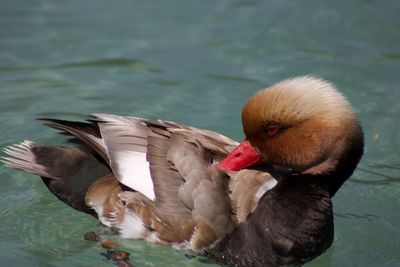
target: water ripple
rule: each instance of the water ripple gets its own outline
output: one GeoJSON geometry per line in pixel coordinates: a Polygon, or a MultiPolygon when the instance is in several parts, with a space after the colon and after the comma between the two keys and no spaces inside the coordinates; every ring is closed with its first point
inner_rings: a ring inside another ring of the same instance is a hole
{"type": "MultiPolygon", "coordinates": [[[[380,171],[376,171],[368,169],[362,168],[358,168],[358,171],[373,175],[374,176],[378,176],[378,178],[376,179],[371,179],[351,178],[350,181],[354,183],[369,185],[387,185],[393,183],[400,183],[400,177],[398,176],[394,176],[386,174],[380,171]]],[[[388,166],[383,165],[379,165],[381,169],[382,168],[389,168],[388,166]]],[[[390,168],[397,169],[396,168],[396,166],[390,166],[390,168]]]]}
{"type": "Polygon", "coordinates": [[[118,58],[108,58],[104,59],[98,59],[90,60],[79,62],[74,62],[57,64],[40,66],[17,66],[5,67],[7,66],[0,67],[0,72],[4,72],[35,71],[39,71],[55,69],[80,68],[91,68],[114,67],[121,67],[139,69],[150,72],[160,72],[162,71],[158,68],[153,67],[147,64],[142,61],[134,59],[118,58]]]}
{"type": "Polygon", "coordinates": [[[382,218],[378,216],[373,214],[366,214],[368,213],[363,214],[347,213],[334,213],[335,216],[346,219],[364,219],[368,221],[372,221],[378,219],[382,218]]]}
{"type": "Polygon", "coordinates": [[[245,83],[261,83],[261,81],[244,77],[227,75],[209,75],[206,77],[208,77],[215,80],[230,81],[245,83]]]}

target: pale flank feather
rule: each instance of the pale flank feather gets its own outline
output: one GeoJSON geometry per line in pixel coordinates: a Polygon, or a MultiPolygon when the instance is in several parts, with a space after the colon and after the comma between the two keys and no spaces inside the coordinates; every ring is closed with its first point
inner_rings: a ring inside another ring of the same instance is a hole
{"type": "Polygon", "coordinates": [[[263,195],[277,184],[277,180],[273,178],[270,174],[266,172],[253,170],[249,170],[245,169],[238,172],[231,172],[231,181],[229,185],[231,192],[230,196],[232,209],[236,216],[239,223],[243,222],[247,219],[248,215],[252,213],[257,206],[258,202],[263,195]]]}
{"type": "Polygon", "coordinates": [[[122,222],[118,225],[118,227],[120,231],[120,235],[124,238],[129,238],[134,239],[143,238],[146,232],[146,229],[138,215],[133,212],[127,211],[129,212],[126,212],[122,222]]]}

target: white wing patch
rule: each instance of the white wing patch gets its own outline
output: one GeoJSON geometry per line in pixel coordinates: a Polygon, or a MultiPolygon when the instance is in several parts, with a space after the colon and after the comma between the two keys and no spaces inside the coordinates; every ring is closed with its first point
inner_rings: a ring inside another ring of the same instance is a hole
{"type": "Polygon", "coordinates": [[[142,193],[150,199],[154,201],[155,197],[154,188],[151,176],[149,167],[149,163],[146,159],[146,154],[144,153],[132,151],[114,151],[112,160],[118,162],[118,179],[122,184],[142,193]]]}
{"type": "Polygon", "coordinates": [[[143,122],[137,119],[105,114],[95,114],[96,117],[103,121],[98,123],[102,137],[104,141],[107,153],[113,173],[119,182],[143,194],[151,200],[155,201],[155,196],[153,183],[149,168],[149,164],[146,158],[147,144],[147,139],[149,130],[143,122]]]}

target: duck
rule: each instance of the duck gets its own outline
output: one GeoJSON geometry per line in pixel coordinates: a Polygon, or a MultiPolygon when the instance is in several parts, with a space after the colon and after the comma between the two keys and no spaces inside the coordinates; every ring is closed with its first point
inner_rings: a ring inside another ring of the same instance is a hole
{"type": "Polygon", "coordinates": [[[256,93],[245,104],[242,110],[242,124],[245,138],[241,144],[225,136],[209,130],[204,130],[165,120],[150,120],[136,117],[105,114],[94,114],[85,122],[68,121],[50,118],[39,118],[45,125],[56,129],[69,136],[68,144],[61,146],[49,146],[26,140],[4,149],[6,156],[1,159],[6,166],[40,176],[47,187],[57,198],[77,210],[95,216],[105,226],[115,228],[123,238],[142,239],[204,254],[230,266],[278,266],[303,264],[322,254],[332,245],[334,236],[334,222],[332,198],[354,171],[363,154],[364,140],[361,124],[356,113],[348,101],[333,84],[319,77],[308,75],[286,79],[256,93]]]}

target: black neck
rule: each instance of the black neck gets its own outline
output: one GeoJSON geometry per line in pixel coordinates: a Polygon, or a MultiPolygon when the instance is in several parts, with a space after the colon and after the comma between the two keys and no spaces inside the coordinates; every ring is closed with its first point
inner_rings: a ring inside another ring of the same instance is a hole
{"type": "Polygon", "coordinates": [[[239,225],[233,232],[216,245],[209,253],[232,266],[278,266],[296,263],[303,263],[321,254],[331,245],[333,238],[333,218],[330,194],[325,188],[313,178],[299,177],[289,177],[280,180],[276,187],[269,191],[260,200],[256,209],[243,224],[239,225]],[[303,178],[311,180],[305,182],[303,178]]]}
{"type": "Polygon", "coordinates": [[[359,162],[360,161],[364,151],[364,136],[360,125],[355,125],[359,128],[354,135],[347,140],[346,148],[341,157],[338,161],[336,168],[332,171],[328,173],[321,175],[322,181],[326,184],[327,188],[331,195],[333,197],[343,184],[353,173],[359,162]]]}

